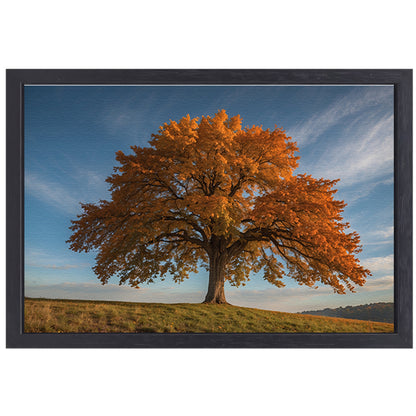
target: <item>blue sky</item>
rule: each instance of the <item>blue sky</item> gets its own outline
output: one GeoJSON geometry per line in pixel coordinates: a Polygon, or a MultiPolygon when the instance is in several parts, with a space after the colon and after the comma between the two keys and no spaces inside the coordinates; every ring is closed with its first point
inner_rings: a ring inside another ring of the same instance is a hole
{"type": "Polygon", "coordinates": [[[393,300],[393,86],[25,86],[25,295],[35,297],[116,300],[147,302],[202,302],[209,282],[205,269],[179,285],[169,279],[136,289],[118,285],[118,281],[113,278],[107,286],[100,285],[91,268],[94,264],[94,253],[73,253],[65,242],[69,236],[70,220],[80,213],[80,202],[93,202],[109,198],[105,178],[113,172],[115,151],[129,152],[130,145],[146,146],[151,134],[157,131],[160,125],[170,119],[177,120],[188,113],[193,117],[213,114],[223,107],[230,116],[240,114],[244,125],[260,124],[265,128],[283,127],[299,146],[300,163],[297,172],[330,179],[340,178],[337,197],[349,203],[343,216],[361,236],[363,247],[359,260],[373,272],[366,285],[353,294],[337,295],[328,287],[313,289],[299,286],[287,277],[285,288],[276,288],[255,275],[245,287],[237,288],[226,286],[226,300],[236,305],[291,312],[393,300]]]}

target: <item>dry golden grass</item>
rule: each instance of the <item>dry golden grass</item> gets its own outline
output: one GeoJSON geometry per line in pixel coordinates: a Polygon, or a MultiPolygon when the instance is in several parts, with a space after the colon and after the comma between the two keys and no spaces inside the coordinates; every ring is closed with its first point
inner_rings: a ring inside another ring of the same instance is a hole
{"type": "Polygon", "coordinates": [[[294,332],[313,333],[368,333],[377,332],[381,333],[394,332],[393,324],[337,318],[277,312],[226,305],[137,303],[121,302],[64,300],[33,299],[25,298],[25,304],[24,329],[26,333],[127,333],[150,332],[227,333],[289,333],[294,332]]]}

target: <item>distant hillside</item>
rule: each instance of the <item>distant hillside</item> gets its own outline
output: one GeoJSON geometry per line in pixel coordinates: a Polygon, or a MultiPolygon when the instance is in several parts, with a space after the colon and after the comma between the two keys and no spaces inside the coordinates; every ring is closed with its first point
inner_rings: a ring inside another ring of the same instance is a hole
{"type": "Polygon", "coordinates": [[[394,303],[389,303],[382,302],[356,306],[341,307],[333,309],[328,308],[321,310],[300,312],[303,314],[323,316],[353,319],[371,321],[379,322],[394,323],[394,303]]]}

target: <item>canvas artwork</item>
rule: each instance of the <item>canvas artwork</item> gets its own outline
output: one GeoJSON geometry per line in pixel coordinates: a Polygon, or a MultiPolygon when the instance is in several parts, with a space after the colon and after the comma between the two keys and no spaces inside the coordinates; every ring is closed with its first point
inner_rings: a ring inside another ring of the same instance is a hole
{"type": "Polygon", "coordinates": [[[24,333],[393,333],[394,326],[394,85],[24,85],[24,333]]]}

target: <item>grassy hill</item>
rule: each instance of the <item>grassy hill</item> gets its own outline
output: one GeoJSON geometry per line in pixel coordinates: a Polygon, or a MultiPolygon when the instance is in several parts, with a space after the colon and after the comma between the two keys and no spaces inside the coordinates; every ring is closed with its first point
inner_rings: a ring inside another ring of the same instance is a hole
{"type": "Polygon", "coordinates": [[[28,333],[53,333],[70,332],[89,333],[122,332],[126,333],[147,332],[172,332],[217,333],[231,332],[235,333],[302,332],[345,332],[394,332],[393,324],[324,317],[310,316],[301,314],[285,313],[226,305],[141,303],[96,301],[39,299],[25,298],[24,332],[28,333]]]}
{"type": "Polygon", "coordinates": [[[392,323],[394,322],[394,303],[379,302],[381,303],[377,303],[355,306],[340,307],[333,309],[327,308],[322,310],[301,312],[303,314],[334,317],[352,319],[392,323]]]}

